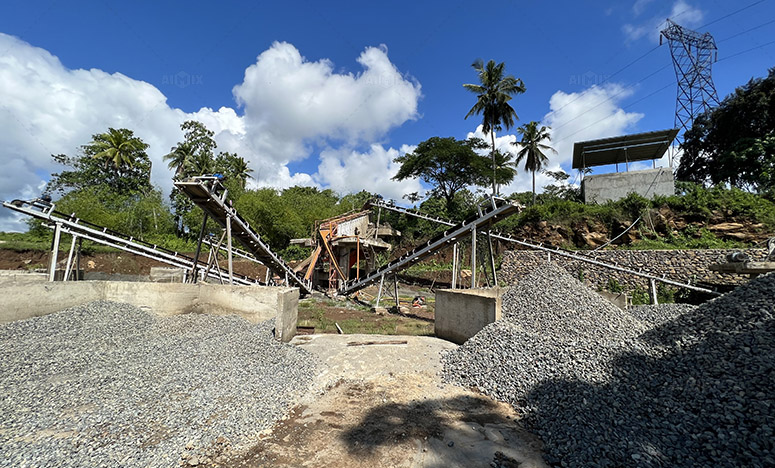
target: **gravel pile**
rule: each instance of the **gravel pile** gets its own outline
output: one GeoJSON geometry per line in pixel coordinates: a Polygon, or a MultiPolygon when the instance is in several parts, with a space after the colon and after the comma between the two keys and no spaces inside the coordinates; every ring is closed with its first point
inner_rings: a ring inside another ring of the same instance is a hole
{"type": "Polygon", "coordinates": [[[502,308],[502,319],[523,327],[527,331],[558,339],[611,340],[629,339],[644,331],[643,325],[637,320],[585,286],[562,268],[553,263],[544,263],[537,268],[504,294],[502,308]]]}
{"type": "MultiPolygon", "coordinates": [[[[490,325],[464,345],[445,356],[445,379],[464,385],[473,385],[501,400],[518,404],[526,413],[525,422],[544,440],[548,462],[555,466],[632,466],[665,467],[735,466],[758,467],[775,466],[775,307],[775,275],[771,274],[756,279],[722,297],[695,308],[660,307],[634,312],[646,322],[658,324],[633,340],[611,340],[612,346],[600,349],[600,341],[559,339],[552,335],[526,331],[526,327],[502,322],[490,325]]],[[[566,336],[579,336],[577,328],[566,336]]]]}
{"type": "Polygon", "coordinates": [[[606,382],[608,375],[606,367],[611,358],[624,348],[629,348],[637,335],[645,329],[640,322],[585,286],[553,263],[544,263],[503,294],[502,320],[489,325],[456,350],[446,354],[443,358],[446,380],[467,387],[476,387],[499,400],[525,407],[529,390],[547,379],[584,379],[591,382],[606,382]]]}
{"type": "Polygon", "coordinates": [[[674,303],[676,304],[668,304],[648,305],[634,306],[627,309],[627,312],[642,323],[648,328],[652,328],[674,319],[683,314],[692,312],[696,310],[697,306],[689,304],[674,303]]]}
{"type": "Polygon", "coordinates": [[[181,456],[206,464],[210,447],[244,443],[284,415],[297,396],[306,389],[314,377],[315,359],[304,350],[279,343],[273,338],[272,321],[254,325],[237,316],[184,315],[161,319],[131,305],[99,301],[38,318],[0,325],[0,461],[0,467],[39,466],[78,467],[94,466],[157,467],[177,466],[181,456]]]}

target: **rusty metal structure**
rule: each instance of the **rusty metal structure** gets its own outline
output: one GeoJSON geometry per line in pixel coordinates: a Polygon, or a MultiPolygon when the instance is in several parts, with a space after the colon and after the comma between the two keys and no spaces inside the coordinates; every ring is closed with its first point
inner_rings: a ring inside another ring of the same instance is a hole
{"type": "Polygon", "coordinates": [[[290,243],[312,248],[314,252],[303,262],[293,269],[297,272],[304,272],[304,279],[319,288],[335,292],[347,281],[360,278],[361,274],[375,269],[377,253],[388,252],[392,246],[380,237],[397,237],[401,234],[388,226],[369,223],[370,210],[364,210],[315,222],[311,238],[293,239],[290,243]]]}

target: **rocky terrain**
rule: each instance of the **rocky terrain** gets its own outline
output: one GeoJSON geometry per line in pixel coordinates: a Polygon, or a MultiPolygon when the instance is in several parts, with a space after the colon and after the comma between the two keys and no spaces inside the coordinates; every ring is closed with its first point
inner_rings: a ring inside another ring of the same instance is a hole
{"type": "Polygon", "coordinates": [[[775,466],[775,445],[773,417],[775,410],[775,304],[775,274],[760,277],[726,295],[696,307],[657,306],[625,312],[607,306],[603,301],[583,292],[584,286],[559,268],[549,265],[528,276],[504,298],[504,319],[485,328],[465,344],[444,356],[444,378],[460,385],[474,387],[525,412],[526,422],[546,443],[547,461],[554,466],[645,466],[652,467],[747,466],[754,467],[775,466]],[[522,301],[534,301],[527,308],[522,301]]]}

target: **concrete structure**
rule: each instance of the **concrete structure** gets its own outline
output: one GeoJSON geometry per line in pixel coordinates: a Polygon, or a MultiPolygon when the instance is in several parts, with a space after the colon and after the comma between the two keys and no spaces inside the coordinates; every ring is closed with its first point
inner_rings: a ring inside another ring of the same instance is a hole
{"type": "Polygon", "coordinates": [[[275,318],[276,338],[286,343],[294,336],[298,314],[299,289],[280,287],[253,287],[201,284],[178,284],[100,281],[56,282],[6,281],[0,284],[0,291],[4,297],[3,306],[0,310],[0,323],[26,319],[51,313],[96,300],[107,300],[127,303],[146,309],[160,317],[186,313],[235,314],[255,323],[275,318]]]}
{"type": "Polygon", "coordinates": [[[183,283],[185,278],[185,271],[181,268],[159,267],[151,267],[150,270],[149,279],[151,282],[164,283],[183,283]]]}
{"type": "Polygon", "coordinates": [[[501,288],[491,289],[450,289],[437,291],[435,299],[435,335],[440,338],[461,344],[477,333],[487,325],[501,319],[502,297],[505,290],[501,288]]]}
{"type": "Polygon", "coordinates": [[[604,203],[608,201],[615,201],[625,197],[631,193],[636,193],[649,199],[656,195],[670,196],[675,194],[675,185],[672,170],[667,167],[647,170],[618,173],[612,173],[586,176],[582,182],[582,190],[585,203],[589,204],[596,203],[604,203]]]}
{"type": "Polygon", "coordinates": [[[0,286],[6,282],[44,282],[48,281],[48,274],[41,272],[24,271],[18,270],[0,270],[0,286]]]}

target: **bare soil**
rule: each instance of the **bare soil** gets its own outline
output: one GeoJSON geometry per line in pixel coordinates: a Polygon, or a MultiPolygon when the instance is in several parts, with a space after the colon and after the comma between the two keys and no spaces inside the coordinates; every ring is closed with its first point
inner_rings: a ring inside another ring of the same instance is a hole
{"type": "Polygon", "coordinates": [[[461,467],[488,466],[497,457],[504,467],[544,467],[540,452],[540,441],[523,429],[513,408],[472,391],[441,383],[439,376],[441,352],[456,346],[432,337],[383,337],[371,335],[315,335],[296,337],[292,343],[306,348],[322,361],[316,385],[287,418],[260,435],[258,442],[244,447],[221,449],[214,463],[221,468],[272,467],[297,467],[301,466],[341,468],[382,467],[461,467]]]}

